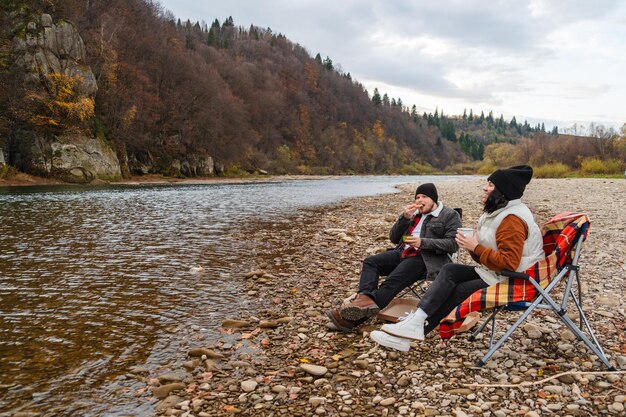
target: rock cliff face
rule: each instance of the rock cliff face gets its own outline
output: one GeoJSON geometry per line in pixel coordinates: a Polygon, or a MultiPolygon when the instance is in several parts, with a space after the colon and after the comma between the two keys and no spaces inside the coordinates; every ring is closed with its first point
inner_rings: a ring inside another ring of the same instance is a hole
{"type": "MultiPolygon", "coordinates": [[[[107,143],[84,132],[60,135],[50,138],[30,131],[18,131],[11,134],[8,161],[21,170],[35,175],[50,176],[72,182],[89,182],[95,179],[115,179],[121,176],[119,161],[115,153],[107,143]]],[[[53,22],[51,15],[43,14],[38,22],[28,22],[23,37],[18,36],[13,39],[13,49],[19,57],[16,64],[24,70],[24,83],[27,88],[54,90],[53,74],[61,74],[72,77],[79,76],[80,82],[76,87],[78,93],[92,98],[98,90],[95,77],[89,66],[85,64],[85,46],[74,25],[66,21],[53,22]]]]}
{"type": "Polygon", "coordinates": [[[43,83],[51,90],[54,84],[50,74],[57,73],[69,76],[80,76],[82,82],[78,87],[81,93],[92,96],[97,92],[97,85],[94,74],[89,66],[85,64],[85,47],[82,39],[72,23],[65,21],[60,21],[54,24],[50,15],[45,14],[40,17],[40,22],[28,22],[24,39],[17,37],[15,41],[15,48],[23,53],[23,65],[26,71],[25,83],[33,87],[39,86],[43,83]]]}

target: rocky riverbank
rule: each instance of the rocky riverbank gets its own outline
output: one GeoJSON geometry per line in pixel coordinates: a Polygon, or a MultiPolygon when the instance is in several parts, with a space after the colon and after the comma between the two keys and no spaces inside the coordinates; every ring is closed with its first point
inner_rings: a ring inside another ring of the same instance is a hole
{"type": "Polygon", "coordinates": [[[161,175],[153,174],[142,175],[116,181],[105,181],[97,179],[88,184],[80,184],[65,182],[58,179],[41,177],[31,175],[20,172],[8,178],[0,178],[0,187],[42,186],[53,185],[78,185],[82,186],[125,185],[179,185],[183,184],[187,185],[202,184],[228,184],[249,183],[272,182],[279,182],[293,180],[312,180],[319,179],[330,178],[333,176],[305,175],[283,175],[279,176],[269,175],[253,175],[245,177],[198,177],[184,178],[166,177],[161,175]]]}
{"type": "MultiPolygon", "coordinates": [[[[611,374],[551,313],[534,314],[482,369],[473,365],[487,350],[488,334],[471,344],[463,334],[442,345],[438,334],[431,334],[424,343],[415,343],[407,354],[376,346],[367,335],[381,324],[370,322],[351,335],[329,331],[325,311],[356,290],[362,257],[389,247],[388,231],[403,205],[408,202],[416,185],[408,186],[399,194],[357,199],[330,207],[293,213],[293,229],[267,226],[261,234],[253,223],[238,232],[256,241],[255,265],[238,278],[245,280],[248,294],[261,300],[265,307],[251,316],[232,317],[222,323],[220,340],[207,342],[198,328],[188,329],[189,349],[186,363],[151,376],[138,369],[132,376],[147,383],[137,394],[156,403],[156,415],[207,416],[236,414],[250,416],[342,416],[433,415],[458,416],[623,415],[626,402],[626,303],[623,298],[626,282],[626,180],[579,179],[532,180],[524,197],[540,224],[562,210],[588,212],[593,224],[581,258],[582,298],[587,314],[611,362],[619,369],[611,374]]],[[[439,194],[446,205],[463,208],[465,225],[475,225],[480,213],[481,180],[438,184],[439,194]]],[[[511,323],[519,316],[510,312],[499,324],[511,323]]],[[[469,257],[462,255],[460,261],[469,263],[469,257]]]]}

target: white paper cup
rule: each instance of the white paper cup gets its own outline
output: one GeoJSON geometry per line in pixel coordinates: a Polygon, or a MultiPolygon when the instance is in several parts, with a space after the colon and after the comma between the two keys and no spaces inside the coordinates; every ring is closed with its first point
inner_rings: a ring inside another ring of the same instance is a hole
{"type": "Polygon", "coordinates": [[[475,233],[473,228],[459,228],[458,227],[457,232],[462,234],[466,237],[470,237],[474,235],[474,233],[475,233]]]}

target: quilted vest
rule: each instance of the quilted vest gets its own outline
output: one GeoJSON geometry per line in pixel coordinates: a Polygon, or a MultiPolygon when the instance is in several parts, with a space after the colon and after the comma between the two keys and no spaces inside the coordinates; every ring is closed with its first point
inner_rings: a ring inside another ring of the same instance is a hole
{"type": "MultiPolygon", "coordinates": [[[[523,220],[526,224],[528,228],[528,235],[524,243],[521,260],[515,272],[522,272],[540,260],[545,258],[543,247],[543,239],[539,228],[535,222],[532,214],[526,205],[522,203],[520,199],[508,201],[507,206],[492,213],[484,213],[479,220],[478,225],[478,240],[482,245],[493,249],[498,250],[496,242],[496,231],[505,217],[512,214],[523,220]]],[[[495,285],[507,277],[499,275],[483,266],[478,266],[475,270],[488,285],[495,285]]]]}

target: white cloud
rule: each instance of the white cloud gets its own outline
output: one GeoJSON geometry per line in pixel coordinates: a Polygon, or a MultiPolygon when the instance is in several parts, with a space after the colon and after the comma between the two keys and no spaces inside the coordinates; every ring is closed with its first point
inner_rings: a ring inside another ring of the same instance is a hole
{"type": "Polygon", "coordinates": [[[319,52],[324,57],[328,56],[372,92],[374,87],[409,106],[414,104],[423,109],[447,108],[446,113],[462,113],[463,108],[489,111],[511,117],[545,120],[547,125],[575,122],[585,124],[595,121],[618,128],[626,121],[623,100],[626,95],[626,86],[623,75],[626,71],[626,3],[618,0],[511,0],[491,1],[442,0],[437,2],[402,0],[344,0],[340,1],[316,0],[267,0],[263,2],[244,0],[222,1],[166,0],[160,2],[182,19],[213,21],[232,16],[236,25],[269,27],[306,48],[313,56],[319,52]]]}

